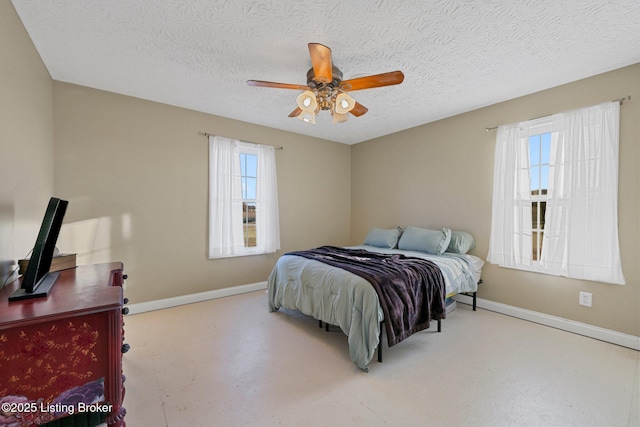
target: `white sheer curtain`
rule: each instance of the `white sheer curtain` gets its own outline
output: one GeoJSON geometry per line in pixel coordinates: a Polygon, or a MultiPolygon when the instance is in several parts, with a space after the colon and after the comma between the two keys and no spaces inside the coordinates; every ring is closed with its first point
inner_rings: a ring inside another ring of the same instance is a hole
{"type": "Polygon", "coordinates": [[[219,258],[275,252],[280,249],[278,200],[276,167],[274,147],[249,143],[218,136],[209,136],[209,239],[208,258],[219,258]],[[256,247],[245,247],[244,242],[242,209],[243,204],[240,159],[240,150],[249,147],[258,155],[256,200],[256,247]]]}
{"type": "Polygon", "coordinates": [[[526,123],[500,126],[497,131],[496,148],[494,162],[494,176],[491,229],[489,249],[487,260],[492,263],[505,267],[530,269],[532,262],[532,237],[531,202],[529,167],[528,129],[526,123]]]}
{"type": "Polygon", "coordinates": [[[553,116],[553,123],[550,164],[548,198],[546,210],[546,221],[540,263],[546,273],[582,279],[619,284],[625,284],[620,261],[618,234],[618,170],[619,148],[619,102],[610,102],[604,104],[559,114],[553,116]]]}
{"type": "Polygon", "coordinates": [[[276,166],[275,155],[275,147],[264,145],[258,145],[259,154],[258,155],[257,202],[256,211],[257,233],[256,240],[260,251],[264,253],[271,253],[280,249],[279,215],[276,166]]]}
{"type": "Polygon", "coordinates": [[[588,108],[557,114],[547,119],[550,123],[551,145],[547,198],[542,250],[539,262],[532,262],[532,218],[530,188],[528,135],[538,134],[539,120],[499,126],[496,143],[491,231],[487,261],[506,267],[517,268],[580,279],[619,284],[625,283],[621,267],[618,237],[617,201],[618,187],[619,102],[611,102],[588,108]]]}
{"type": "Polygon", "coordinates": [[[240,164],[238,154],[238,141],[220,136],[209,136],[209,143],[209,258],[232,257],[244,250],[242,223],[242,196],[240,164]]]}

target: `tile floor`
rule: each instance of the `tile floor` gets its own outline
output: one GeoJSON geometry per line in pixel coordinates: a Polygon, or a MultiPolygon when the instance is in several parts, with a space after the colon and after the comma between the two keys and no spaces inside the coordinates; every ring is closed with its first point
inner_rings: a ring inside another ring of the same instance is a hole
{"type": "Polygon", "coordinates": [[[338,328],[325,333],[313,319],[292,311],[268,312],[265,291],[256,292],[125,317],[125,336],[132,349],[124,355],[126,420],[128,427],[295,426],[639,426],[640,352],[483,310],[474,311],[462,303],[443,323],[443,333],[424,331],[389,349],[385,343],[383,364],[372,360],[368,374],[358,370],[349,358],[347,338],[338,328]]]}

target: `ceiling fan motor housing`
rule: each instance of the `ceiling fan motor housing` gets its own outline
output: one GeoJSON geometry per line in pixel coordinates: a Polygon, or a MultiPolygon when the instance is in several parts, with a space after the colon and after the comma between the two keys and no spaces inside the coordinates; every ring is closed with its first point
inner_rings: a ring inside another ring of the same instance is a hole
{"type": "Polygon", "coordinates": [[[322,110],[330,110],[332,105],[332,100],[337,95],[339,86],[343,78],[342,72],[336,67],[332,65],[332,78],[331,82],[326,82],[324,78],[316,78],[316,76],[313,68],[309,69],[307,73],[307,84],[315,93],[317,98],[318,108],[322,110]]]}
{"type": "Polygon", "coordinates": [[[343,78],[343,73],[336,67],[332,66],[332,82],[325,82],[321,80],[316,78],[315,73],[313,68],[309,69],[307,73],[307,85],[313,89],[315,89],[321,86],[330,86],[336,88],[338,87],[343,78]]]}

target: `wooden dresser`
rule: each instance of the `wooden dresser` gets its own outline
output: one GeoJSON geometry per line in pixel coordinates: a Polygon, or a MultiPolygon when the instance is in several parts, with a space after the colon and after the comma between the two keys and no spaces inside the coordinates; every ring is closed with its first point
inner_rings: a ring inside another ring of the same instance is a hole
{"type": "Polygon", "coordinates": [[[124,417],[126,411],[122,406],[125,391],[122,367],[122,354],[130,348],[124,342],[123,317],[127,310],[124,305],[122,286],[125,278],[122,262],[81,266],[62,271],[48,297],[8,302],[8,297],[20,284],[20,279],[0,290],[0,426],[37,426],[65,417],[99,413],[109,426],[125,426],[124,417]]]}

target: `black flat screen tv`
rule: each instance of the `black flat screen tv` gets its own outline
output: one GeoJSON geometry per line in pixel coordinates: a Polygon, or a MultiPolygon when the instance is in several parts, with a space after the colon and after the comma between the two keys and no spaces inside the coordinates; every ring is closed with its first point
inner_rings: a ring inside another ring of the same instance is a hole
{"type": "Polygon", "coordinates": [[[47,296],[59,275],[58,272],[49,273],[54,253],[55,247],[67,207],[68,201],[53,197],[50,200],[43,219],[39,233],[19,289],[9,296],[9,301],[13,301],[47,296]]]}

